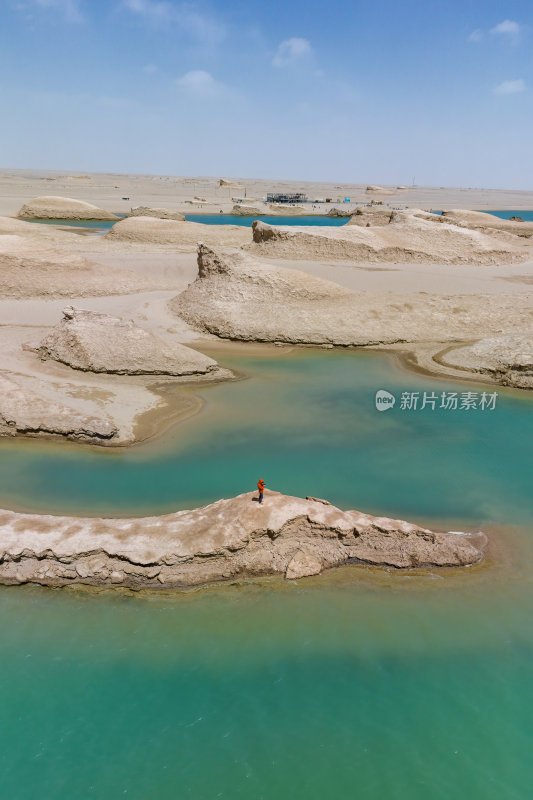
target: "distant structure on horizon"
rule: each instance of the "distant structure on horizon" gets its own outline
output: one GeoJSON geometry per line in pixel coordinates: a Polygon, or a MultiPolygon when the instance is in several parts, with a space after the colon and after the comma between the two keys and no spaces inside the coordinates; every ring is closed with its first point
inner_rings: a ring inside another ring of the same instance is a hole
{"type": "Polygon", "coordinates": [[[267,202],[278,203],[304,203],[308,201],[307,195],[300,193],[287,194],[281,193],[267,193],[267,202]]]}

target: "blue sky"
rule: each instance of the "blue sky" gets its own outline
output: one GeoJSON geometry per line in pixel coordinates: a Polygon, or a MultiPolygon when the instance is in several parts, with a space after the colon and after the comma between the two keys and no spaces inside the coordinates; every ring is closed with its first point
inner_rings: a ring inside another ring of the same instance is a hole
{"type": "Polygon", "coordinates": [[[0,167],[91,171],[277,178],[355,182],[393,183],[533,189],[533,2],[452,1],[435,3],[406,0],[316,2],[312,0],[253,2],[180,2],[176,0],[0,0],[0,99],[3,112],[0,128],[0,167]]]}

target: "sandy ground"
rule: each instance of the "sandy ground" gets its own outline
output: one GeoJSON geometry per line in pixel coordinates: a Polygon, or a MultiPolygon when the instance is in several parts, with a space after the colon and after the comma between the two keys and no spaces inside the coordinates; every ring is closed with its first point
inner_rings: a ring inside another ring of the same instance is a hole
{"type": "MultiPolygon", "coordinates": [[[[395,194],[366,193],[367,184],[313,183],[249,179],[234,176],[190,177],[135,175],[63,173],[47,171],[1,169],[0,174],[0,215],[15,215],[23,204],[35,196],[56,195],[76,198],[99,206],[113,213],[127,214],[132,206],[144,205],[164,207],[189,213],[203,211],[214,213],[220,210],[230,211],[234,203],[233,198],[246,198],[248,204],[261,199],[269,192],[304,192],[310,199],[329,198],[335,201],[350,197],[351,204],[340,203],[346,209],[376,199],[391,207],[409,207],[430,209],[457,208],[481,210],[498,209],[533,209],[533,192],[507,190],[469,189],[437,187],[414,187],[398,190],[393,186],[388,188],[395,194]],[[246,188],[219,187],[219,177],[230,178],[246,188]],[[194,196],[206,199],[206,203],[194,202],[194,196]]],[[[328,209],[328,204],[319,206],[325,213],[328,209]]]]}
{"type": "MultiPolygon", "coordinates": [[[[197,411],[198,405],[190,391],[178,392],[175,382],[149,378],[91,374],[50,362],[44,363],[21,345],[36,345],[60,319],[62,309],[71,302],[80,307],[134,320],[138,325],[179,342],[191,343],[213,355],[213,345],[223,361],[224,347],[212,337],[202,336],[169,310],[168,302],[197,278],[196,247],[193,241],[182,246],[114,240],[107,237],[58,232],[48,226],[32,225],[22,234],[36,254],[57,252],[63,260],[70,254],[96,264],[102,275],[125,275],[127,289],[107,296],[92,296],[80,278],[78,293],[74,289],[67,298],[27,296],[22,299],[0,294],[0,374],[13,378],[29,390],[45,393],[46,397],[87,415],[111,417],[121,433],[113,444],[133,443],[163,430],[172,420],[197,411]]],[[[273,259],[269,263],[292,268],[335,282],[359,294],[362,308],[370,314],[398,295],[404,303],[410,295],[418,308],[427,300],[428,308],[452,300],[466,309],[475,307],[480,333],[517,332],[517,321],[533,320],[533,250],[532,257],[524,263],[503,265],[379,264],[273,259]]],[[[82,199],[113,212],[126,213],[132,205],[160,206],[185,211],[229,211],[240,191],[218,187],[218,179],[107,175],[75,176],[2,170],[0,174],[0,215],[15,215],[22,204],[38,194],[59,194],[82,199]],[[186,204],[196,195],[206,198],[211,206],[186,204]]],[[[381,197],[390,206],[533,209],[533,192],[416,188],[381,197]]],[[[392,349],[410,353],[407,365],[450,377],[467,377],[469,373],[444,365],[440,356],[450,344],[419,331],[416,341],[392,349]]],[[[351,197],[361,203],[370,201],[364,187],[238,180],[246,186],[247,200],[263,197],[267,190],[304,190],[311,196],[351,197]]],[[[457,335],[457,346],[472,339],[471,329],[466,336],[457,335]]]]}

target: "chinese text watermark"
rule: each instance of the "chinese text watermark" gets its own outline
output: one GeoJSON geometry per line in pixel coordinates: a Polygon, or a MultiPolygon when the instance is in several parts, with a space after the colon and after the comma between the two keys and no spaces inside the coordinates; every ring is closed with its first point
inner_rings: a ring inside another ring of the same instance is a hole
{"type": "MultiPolygon", "coordinates": [[[[491,411],[495,409],[498,396],[497,392],[483,392],[466,391],[462,392],[444,391],[439,392],[431,391],[402,391],[399,399],[398,406],[401,411],[420,411],[427,409],[434,411],[438,409],[446,411],[491,411]]],[[[385,411],[394,407],[397,400],[396,396],[385,390],[381,389],[376,392],[375,399],[375,404],[378,411],[385,411]]]]}

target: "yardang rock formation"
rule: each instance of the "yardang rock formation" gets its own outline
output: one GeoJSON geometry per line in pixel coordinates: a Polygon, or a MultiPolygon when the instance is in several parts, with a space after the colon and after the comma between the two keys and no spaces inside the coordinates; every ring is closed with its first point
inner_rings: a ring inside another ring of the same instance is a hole
{"type": "Polygon", "coordinates": [[[361,228],[354,217],[347,225],[336,227],[275,227],[256,220],[253,225],[253,244],[247,247],[252,252],[263,253],[266,257],[313,260],[347,260],[360,263],[430,263],[453,264],[500,264],[526,260],[530,256],[525,247],[490,236],[477,230],[472,230],[454,225],[435,225],[433,221],[423,218],[423,212],[394,212],[388,224],[361,228]]]}
{"type": "Polygon", "coordinates": [[[54,586],[70,584],[117,585],[136,588],[189,586],[253,575],[282,574],[292,580],[352,561],[369,565],[409,568],[432,566],[466,566],[481,560],[484,540],[464,534],[438,533],[402,521],[373,517],[357,511],[342,511],[333,506],[267,491],[263,505],[254,502],[254,495],[246,494],[216,502],[203,508],[156,517],[117,519],[59,517],[0,511],[0,583],[13,584],[32,582],[54,586]]]}
{"type": "Polygon", "coordinates": [[[139,327],[135,323],[101,313],[83,310],[71,306],[63,311],[63,319],[43,340],[37,352],[42,360],[53,360],[66,364],[72,368],[86,371],[134,375],[155,374],[176,376],[201,375],[218,370],[218,365],[214,360],[182,344],[167,341],[139,327]]]}
{"type": "Polygon", "coordinates": [[[32,199],[22,206],[17,216],[22,219],[51,219],[81,221],[103,221],[118,220],[117,216],[94,205],[79,200],[57,196],[40,196],[32,199]]]}

